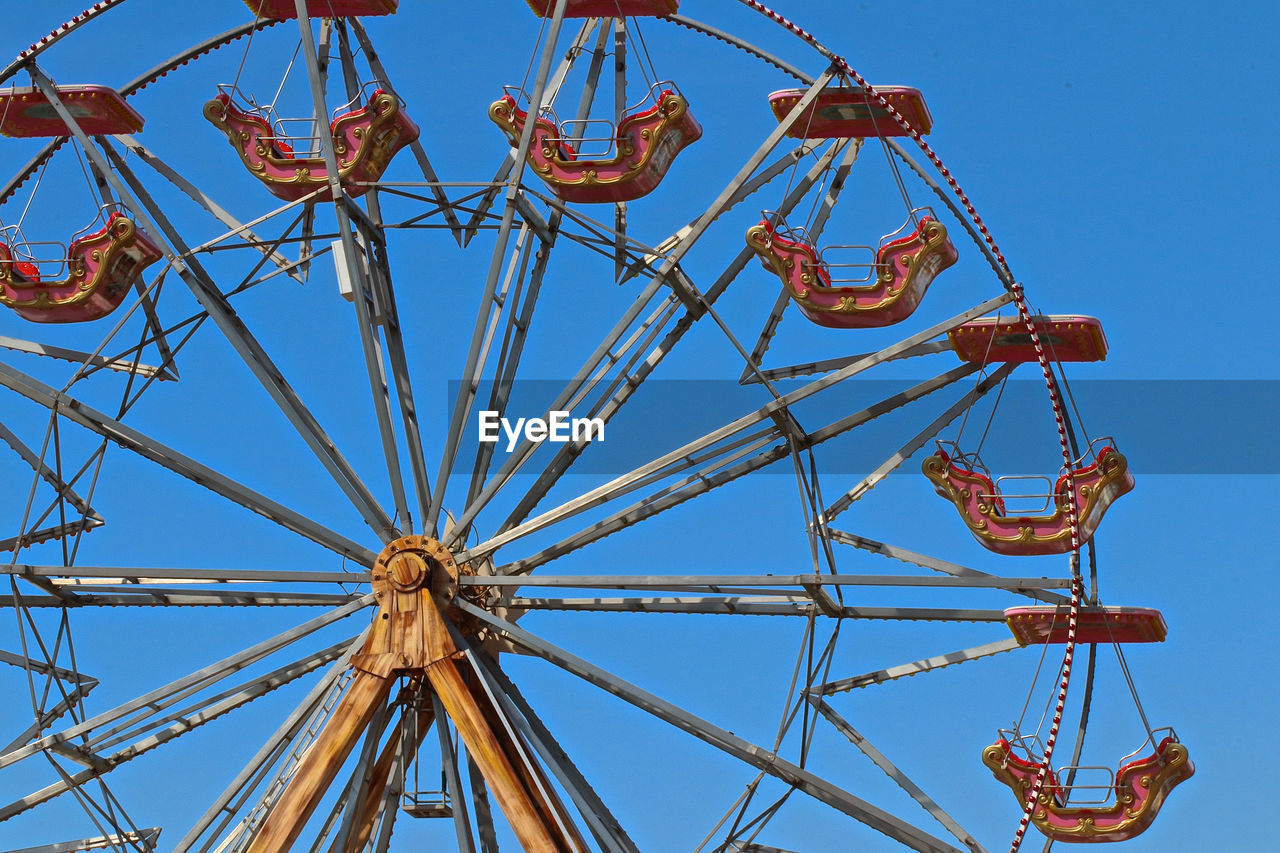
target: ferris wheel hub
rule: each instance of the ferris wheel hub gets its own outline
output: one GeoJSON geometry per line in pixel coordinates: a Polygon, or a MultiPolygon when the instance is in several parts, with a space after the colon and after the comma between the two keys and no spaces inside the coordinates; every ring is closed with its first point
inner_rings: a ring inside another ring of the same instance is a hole
{"type": "Polygon", "coordinates": [[[419,535],[409,535],[397,539],[388,544],[379,555],[372,568],[371,577],[373,592],[380,601],[393,593],[412,593],[424,588],[448,602],[458,592],[457,579],[461,570],[448,549],[437,540],[419,535]]]}

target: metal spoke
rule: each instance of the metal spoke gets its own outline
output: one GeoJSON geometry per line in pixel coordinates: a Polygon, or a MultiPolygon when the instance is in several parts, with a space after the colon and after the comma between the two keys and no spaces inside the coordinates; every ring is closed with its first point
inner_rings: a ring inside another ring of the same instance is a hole
{"type": "Polygon", "coordinates": [[[376,555],[367,548],[334,532],[203,465],[69,396],[7,365],[0,364],[0,384],[76,423],[128,449],[273,521],[365,566],[372,565],[376,555]]]}
{"type": "MultiPolygon", "coordinates": [[[[482,351],[490,316],[495,313],[494,300],[506,257],[510,234],[515,217],[517,200],[536,121],[526,121],[514,155],[515,161],[507,181],[506,204],[499,227],[462,376],[463,380],[454,406],[425,528],[429,531],[435,531],[441,513],[445,490],[462,438],[462,432],[471,412],[475,394],[474,381],[482,369],[482,351]]],[[[564,0],[557,0],[556,10],[548,25],[545,45],[529,99],[530,114],[536,118],[549,88],[551,64],[563,22],[564,0]]],[[[580,41],[589,31],[589,21],[583,27],[580,41]]]]}
{"type": "Polygon", "coordinates": [[[0,574],[11,574],[29,577],[68,579],[62,582],[77,585],[88,585],[104,583],[130,584],[179,583],[284,583],[363,584],[369,581],[369,572],[289,570],[251,570],[235,568],[210,568],[198,569],[174,567],[112,567],[79,565],[69,566],[41,566],[25,564],[0,565],[0,574]]]}
{"type": "Polygon", "coordinates": [[[460,586],[497,587],[542,587],[681,590],[733,593],[748,588],[758,595],[782,588],[801,588],[789,590],[779,590],[777,594],[785,595],[813,586],[875,586],[1018,590],[1057,588],[1069,588],[1070,580],[1066,578],[1005,577],[986,575],[952,577],[888,575],[822,574],[768,574],[762,575],[596,575],[461,576],[458,581],[460,586]]]}
{"type": "MultiPolygon", "coordinates": [[[[770,381],[824,373],[839,369],[867,357],[870,353],[859,353],[834,358],[774,368],[761,369],[759,378],[754,375],[746,376],[741,380],[744,384],[760,382],[762,378],[770,381]]],[[[950,341],[945,339],[938,341],[928,341],[895,356],[893,360],[899,360],[937,353],[954,351],[950,341]]],[[[757,363],[768,347],[769,340],[776,329],[776,320],[780,318],[781,312],[775,309],[758,344],[759,349],[752,354],[757,363]]],[[[788,292],[784,289],[779,296],[779,304],[785,307],[791,300],[788,292]]]]}
{"type": "Polygon", "coordinates": [[[468,773],[475,810],[478,832],[482,853],[498,853],[498,848],[492,815],[492,811],[483,777],[475,760],[468,755],[468,773]]]}
{"type": "MultiPolygon", "coordinates": [[[[528,287],[524,287],[525,269],[530,256],[517,249],[516,253],[521,259],[520,269],[516,276],[516,297],[507,313],[507,322],[488,406],[488,410],[504,412],[515,380],[536,304],[565,211],[564,207],[557,207],[540,227],[530,221],[536,214],[528,205],[527,198],[522,191],[515,196],[527,225],[532,225],[542,241],[532,272],[528,275],[528,287]]],[[[569,136],[572,141],[580,140],[593,101],[604,58],[604,47],[608,32],[602,22],[575,118],[575,131],[569,136]]],[[[466,503],[468,507],[473,507],[488,472],[496,444],[479,443],[466,503]]],[[[466,529],[459,523],[451,533],[451,540],[458,541],[466,535],[466,529]]],[[[523,228],[519,239],[522,243],[526,236],[523,228]]],[[[504,302],[507,285],[504,281],[504,302]]]]}
{"type": "Polygon", "coordinates": [[[915,850],[930,853],[956,853],[956,848],[914,827],[868,802],[849,793],[811,772],[717,726],[533,635],[511,623],[459,599],[455,599],[454,604],[507,639],[521,647],[742,761],[783,781],[915,850]]]}
{"type": "Polygon", "coordinates": [[[496,698],[507,716],[534,747],[568,793],[602,848],[610,853],[639,853],[637,849],[619,822],[586,780],[506,675],[489,656],[471,649],[467,654],[479,675],[488,680],[490,693],[496,698]]]}
{"type": "MultiPolygon", "coordinates": [[[[365,248],[357,243],[352,222],[353,205],[343,190],[333,136],[326,130],[317,133],[328,177],[328,190],[333,203],[339,229],[342,257],[335,259],[351,284],[363,356],[395,509],[400,524],[408,526],[411,520],[392,420],[390,393],[380,344],[375,330],[369,279],[362,259],[365,248]]],[[[314,35],[304,0],[295,0],[303,50],[310,84],[315,120],[320,125],[327,115],[326,82],[320,66],[314,35]]],[[[382,532],[385,542],[401,534],[393,520],[382,532]]],[[[377,232],[367,233],[361,227],[360,232],[365,241],[373,240],[377,232]]]]}
{"type": "MultiPolygon", "coordinates": [[[[385,238],[373,239],[374,235],[383,235],[383,223],[377,191],[366,194],[368,218],[373,227],[370,239],[369,283],[374,293],[374,303],[382,308],[382,328],[390,362],[393,386],[399,406],[401,426],[404,433],[420,520],[428,515],[431,492],[407,357],[397,301],[393,289],[389,258],[385,238]]],[[[338,26],[339,46],[349,97],[354,100],[361,94],[345,26],[338,26]]],[[[366,56],[381,80],[386,74],[377,63],[376,54],[366,46],[366,56]]],[[[352,18],[352,24],[360,32],[357,19],[352,18]]],[[[446,217],[452,217],[452,211],[446,208],[446,217]]]]}
{"type": "MultiPolygon", "coordinates": [[[[0,596],[0,606],[13,607],[65,609],[69,604],[86,607],[214,607],[218,606],[237,607],[253,606],[332,607],[343,606],[358,599],[359,594],[331,594],[204,590],[194,591],[175,589],[153,589],[143,592],[123,592],[112,594],[94,592],[71,595],[66,593],[67,587],[60,587],[58,596],[23,595],[19,598],[9,595],[0,596]]],[[[129,590],[128,586],[119,589],[129,590]]]]}
{"type": "Polygon", "coordinates": [[[536,598],[514,597],[504,600],[504,604],[516,610],[550,610],[561,611],[669,613],[715,615],[791,616],[797,617],[826,616],[839,619],[956,622],[1005,622],[1004,610],[944,608],[841,606],[829,608],[816,603],[809,595],[776,596],[694,596],[590,598],[536,598]]]}
{"type": "Polygon", "coordinates": [[[181,725],[171,728],[175,732],[207,721],[311,672],[324,665],[338,659],[355,638],[349,638],[322,650],[308,655],[259,677],[200,700],[182,709],[161,715],[163,710],[177,703],[179,696],[153,703],[148,707],[155,712],[144,719],[134,720],[94,732],[85,742],[85,746],[96,751],[110,749],[146,733],[181,721],[181,725]]]}

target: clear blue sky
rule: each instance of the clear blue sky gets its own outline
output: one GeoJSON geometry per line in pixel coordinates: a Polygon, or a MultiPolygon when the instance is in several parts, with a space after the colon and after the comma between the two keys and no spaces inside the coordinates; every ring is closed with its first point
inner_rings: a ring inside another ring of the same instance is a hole
{"type": "MultiPolygon", "coordinates": [[[[1121,848],[1128,853],[1269,849],[1273,835],[1259,818],[1275,692],[1274,609],[1257,599],[1272,579],[1278,468],[1267,451],[1278,400],[1274,288],[1268,259],[1278,221],[1265,195],[1279,177],[1271,142],[1280,132],[1275,4],[1136,3],[933,5],[777,0],[777,9],[817,35],[871,82],[910,84],[923,90],[936,124],[930,141],[968,192],[1039,310],[1102,317],[1111,349],[1107,362],[1071,371],[1090,433],[1115,435],[1138,473],[1138,488],[1114,506],[1097,538],[1104,601],[1160,608],[1171,628],[1167,643],[1132,650],[1129,661],[1152,724],[1175,726],[1198,772],[1174,792],[1152,830],[1121,848]]],[[[536,614],[525,624],[556,642],[757,742],[769,745],[800,636],[800,620],[536,614]]],[[[645,850],[690,850],[753,772],[542,664],[513,659],[511,671],[645,850]]],[[[522,0],[461,5],[404,0],[400,16],[367,25],[443,180],[487,181],[505,150],[484,109],[525,72],[538,26],[522,0]]],[[[1005,850],[1019,816],[1014,798],[980,765],[979,752],[1022,706],[1036,659],[1024,651],[836,699],[857,728],[904,766],[991,851],[1005,850]]],[[[373,539],[214,330],[205,328],[180,362],[184,381],[151,391],[128,422],[373,547],[373,539]]],[[[335,558],[119,450],[110,455],[96,499],[110,523],[85,538],[80,564],[338,568],[335,558]]],[[[810,568],[792,476],[780,467],[750,483],[720,490],[548,568],[593,573],[801,572],[810,568]]],[[[772,126],[763,95],[796,84],[726,48],[659,24],[642,29],[658,74],[675,78],[709,133],[680,157],[661,190],[631,207],[635,235],[655,242],[701,210],[772,126]]],[[[323,258],[306,287],[277,283],[246,295],[237,306],[380,498],[387,493],[351,318],[323,258]]],[[[73,614],[80,667],[103,680],[90,705],[100,710],[308,617],[312,611],[258,612],[223,609],[160,614],[136,609],[73,614]]],[[[435,234],[401,247],[394,260],[432,473],[490,252],[484,237],[463,253],[435,234]]],[[[163,825],[172,844],[300,693],[287,689],[113,773],[112,785],[140,826],[163,825]]],[[[151,86],[134,100],[149,122],[141,138],[247,220],[276,206],[240,169],[199,108],[238,70],[242,41],[151,86]]],[[[247,19],[238,0],[185,4],[129,0],[41,60],[57,82],[121,84],[183,47],[247,19]]],[[[997,558],[972,543],[919,475],[915,458],[840,521],[846,529],[1006,575],[1062,574],[1064,562],[997,558]]],[[[545,324],[526,361],[535,379],[565,379],[628,300],[605,262],[557,247],[555,278],[539,317],[545,324]]],[[[791,312],[769,357],[776,364],[870,350],[996,293],[972,244],[959,240],[964,264],[940,278],[918,318],[887,332],[817,333],[791,312]]],[[[1001,626],[850,625],[842,632],[845,675],[1001,638],[1001,626]]],[[[899,849],[797,794],[761,842],[796,851],[899,849]]],[[[715,389],[688,410],[622,418],[616,428],[645,450],[666,450],[759,404],[715,389]]],[[[831,242],[861,242],[890,230],[885,158],[869,145],[827,235],[831,242]]],[[[1103,653],[1086,762],[1112,765],[1142,737],[1113,658],[1103,653]]],[[[943,830],[884,783],[857,751],[827,728],[818,735],[819,771],[941,835],[943,830]]],[[[66,239],[93,211],[66,151],[33,203],[33,239],[66,239]]],[[[742,362],[705,321],[663,369],[667,380],[734,380],[742,362]]],[[[92,826],[68,798],[0,826],[1,849],[93,835],[92,826]]],[[[752,263],[721,305],[727,323],[750,345],[776,292],[776,283],[752,263]]],[[[0,56],[9,58],[83,7],[49,0],[7,9],[0,56]]],[[[685,0],[682,11],[799,58],[804,53],[731,0],[685,0]]],[[[259,36],[241,81],[269,99],[297,40],[292,22],[259,36]]],[[[738,207],[690,263],[692,274],[713,279],[771,194],[738,207]]],[[[42,329],[3,314],[0,334],[92,349],[111,323],[42,329]]],[[[5,531],[16,527],[31,475],[0,446],[5,531]]],[[[1034,444],[1051,465],[1056,444],[1044,417],[996,423],[994,440],[1034,444]]],[[[25,684],[15,670],[0,671],[3,732],[29,724],[25,684]]],[[[862,475],[839,455],[863,450],[851,439],[821,451],[828,500],[862,475]]],[[[0,419],[38,447],[45,417],[4,391],[0,419]]],[[[856,552],[836,551],[841,572],[890,573],[910,569],[856,552]]],[[[172,193],[164,203],[192,234],[216,232],[190,203],[172,193]]],[[[1014,599],[899,599],[869,592],[867,602],[1007,607],[1014,599]]],[[[70,369],[5,352],[5,361],[61,385],[70,369]]],[[[180,319],[193,303],[172,275],[161,314],[180,319]]],[[[24,142],[0,140],[9,176],[34,150],[24,142]]],[[[107,408],[120,387],[107,379],[79,393],[107,408]]],[[[33,786],[0,772],[0,800],[22,795],[33,786]]],[[[438,828],[405,823],[397,841],[439,838],[438,828]]],[[[896,367],[889,377],[923,378],[952,364],[896,367]]],[[[12,619],[0,626],[0,649],[19,646],[12,619]]],[[[597,480],[572,477],[555,493],[566,498],[597,480]]],[[[19,562],[56,562],[57,552],[38,548],[19,562]]],[[[26,198],[0,208],[7,225],[26,198]]],[[[416,177],[404,154],[396,175],[416,177]]],[[[91,441],[68,435],[81,457],[91,441]]]]}

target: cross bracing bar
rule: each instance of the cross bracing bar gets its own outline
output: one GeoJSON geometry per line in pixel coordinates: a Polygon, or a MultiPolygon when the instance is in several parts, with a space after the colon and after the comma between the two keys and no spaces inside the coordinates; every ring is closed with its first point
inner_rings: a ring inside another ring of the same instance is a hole
{"type": "Polygon", "coordinates": [[[60,684],[59,691],[62,697],[52,708],[42,708],[33,723],[8,744],[0,749],[0,754],[10,751],[32,740],[86,698],[99,683],[98,679],[49,663],[44,660],[0,650],[0,661],[33,673],[38,673],[72,686],[70,691],[60,684]]]}
{"type": "Polygon", "coordinates": [[[756,745],[614,675],[530,633],[459,598],[454,598],[454,604],[515,644],[746,763],[775,777],[915,850],[925,853],[958,853],[956,848],[776,754],[756,745]]]}
{"type": "MultiPolygon", "coordinates": [[[[33,470],[41,478],[56,490],[60,499],[64,500],[83,516],[100,520],[102,518],[72,488],[71,483],[64,482],[57,472],[33,451],[15,434],[0,422],[0,440],[9,445],[33,470]]],[[[73,477],[72,482],[77,478],[73,477]]]]}
{"type": "MultiPolygon", "coordinates": [[[[98,454],[91,454],[90,460],[67,480],[49,465],[10,430],[0,422],[0,440],[7,444],[30,466],[37,476],[56,490],[56,495],[37,518],[28,522],[33,526],[13,537],[0,540],[0,552],[11,551],[52,540],[75,536],[104,524],[102,516],[74,491],[73,487],[98,454]],[[42,528],[38,526],[57,510],[63,508],[63,501],[75,509],[79,517],[42,528]]],[[[48,584],[42,581],[33,581],[46,592],[54,592],[48,584]]]]}
{"type": "Polygon", "coordinates": [[[59,680],[80,685],[96,686],[99,682],[95,679],[78,672],[51,664],[39,659],[0,650],[0,663],[4,663],[45,675],[51,675],[59,680]]]}
{"type": "Polygon", "coordinates": [[[88,531],[103,525],[105,521],[100,517],[88,517],[83,519],[68,523],[55,525],[31,531],[18,536],[0,539],[0,552],[12,551],[19,547],[26,547],[61,538],[73,536],[83,531],[88,531]]]}
{"type": "Polygon", "coordinates": [[[176,378],[165,368],[127,361],[120,358],[112,358],[37,342],[23,340],[0,335],[0,348],[63,360],[78,364],[104,368],[118,372],[135,374],[144,378],[154,378],[164,381],[171,381],[176,378]]]}
{"type": "MultiPolygon", "coordinates": [[[[868,357],[871,353],[860,353],[829,359],[761,370],[760,376],[771,381],[829,372],[843,367],[868,357]]],[[[946,339],[926,342],[895,356],[892,360],[899,360],[943,352],[953,352],[954,348],[946,339]]],[[[741,381],[745,384],[760,382],[756,375],[744,375],[741,381]]],[[[780,295],[780,300],[790,301],[789,293],[784,290],[780,295]]],[[[761,348],[756,354],[757,359],[764,354],[765,348],[761,348]]],[[[772,331],[766,329],[768,335],[772,336],[772,331]]]]}
{"type": "MultiPolygon", "coordinates": [[[[851,533],[827,527],[824,534],[831,540],[894,559],[955,576],[968,578],[995,577],[988,573],[851,533]]],[[[1065,604],[1069,602],[1068,598],[1060,594],[1041,590],[1048,589],[1048,584],[1036,588],[1016,591],[1031,598],[1055,604],[1065,604]]]]}
{"type": "MultiPolygon", "coordinates": [[[[304,283],[304,278],[295,270],[295,264],[277,251],[277,244],[267,243],[254,232],[249,224],[242,223],[211,197],[156,154],[129,135],[118,135],[114,138],[126,148],[199,205],[230,230],[218,242],[233,237],[239,237],[262,253],[275,266],[300,283],[304,283]]],[[[274,213],[264,217],[260,217],[254,224],[270,217],[274,213]]]]}
{"type": "Polygon", "coordinates": [[[956,664],[972,661],[1020,648],[1019,642],[1011,637],[983,645],[931,657],[850,677],[834,680],[811,688],[810,693],[821,695],[829,695],[915,675],[956,664]]]}

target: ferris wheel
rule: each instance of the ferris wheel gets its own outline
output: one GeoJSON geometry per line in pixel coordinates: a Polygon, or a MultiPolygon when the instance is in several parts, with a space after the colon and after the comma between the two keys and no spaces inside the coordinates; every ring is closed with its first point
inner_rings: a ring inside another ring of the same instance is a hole
{"type": "Polygon", "coordinates": [[[870,83],[832,46],[755,0],[492,0],[481,7],[393,0],[220,0],[189,8],[158,0],[105,0],[34,40],[0,76],[0,318],[7,627],[0,644],[9,744],[0,750],[0,835],[7,849],[232,851],[436,849],[794,851],[837,848],[969,851],[1134,839],[1194,769],[1175,731],[1143,707],[1123,649],[1163,640],[1169,628],[1154,607],[1105,605],[1093,537],[1136,484],[1119,437],[1090,433],[1062,365],[1104,360],[1108,342],[1096,317],[1039,313],[965,191],[929,143],[928,81],[870,83]],[[1126,704],[1127,749],[1096,756],[1088,725],[1126,704]],[[1094,701],[1095,672],[1108,666],[1130,695],[1094,701]],[[972,720],[986,740],[958,742],[972,720]]]}

